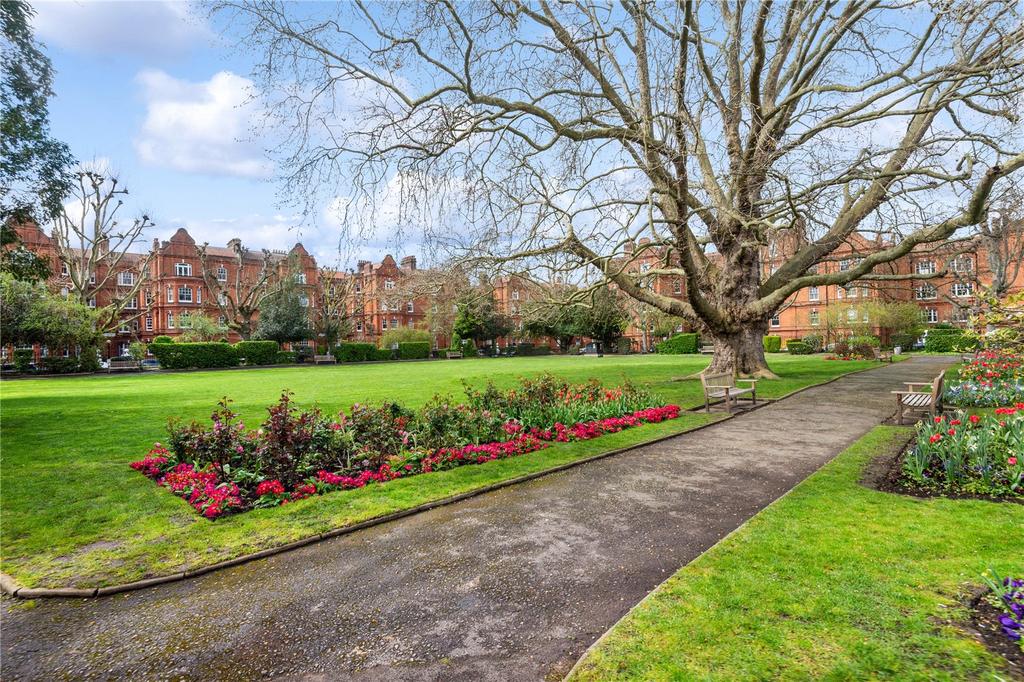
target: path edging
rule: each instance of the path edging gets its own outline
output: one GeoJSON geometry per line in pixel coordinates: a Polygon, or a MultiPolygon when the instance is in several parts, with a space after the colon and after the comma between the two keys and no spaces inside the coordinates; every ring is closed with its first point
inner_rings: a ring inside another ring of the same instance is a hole
{"type": "MultiPolygon", "coordinates": [[[[279,546],[269,548],[209,565],[170,574],[102,587],[88,588],[61,587],[55,588],[26,588],[8,574],[0,572],[0,593],[20,599],[61,598],[95,598],[144,589],[150,587],[184,580],[283,553],[322,541],[393,521],[484,494],[530,481],[578,466],[696,432],[749,413],[752,409],[735,413],[728,413],[722,418],[675,433],[583,458],[451,496],[330,530],[279,546]]],[[[764,400],[763,405],[784,400],[808,390],[830,384],[845,377],[890,366],[890,363],[863,368],[833,377],[825,381],[796,389],[777,398],[764,400]]]]}

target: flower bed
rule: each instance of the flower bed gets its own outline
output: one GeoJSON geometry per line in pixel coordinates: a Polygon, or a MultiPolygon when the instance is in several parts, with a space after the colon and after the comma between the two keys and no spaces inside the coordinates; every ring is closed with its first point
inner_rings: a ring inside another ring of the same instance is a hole
{"type": "Polygon", "coordinates": [[[992,415],[961,415],[948,419],[940,415],[931,421],[919,423],[915,443],[902,457],[901,472],[905,485],[932,492],[1016,498],[1024,498],[1024,401],[1012,407],[997,408],[992,415]]]}
{"type": "Polygon", "coordinates": [[[1024,401],[1024,359],[1016,355],[986,351],[980,353],[971,361],[960,368],[956,379],[948,383],[944,398],[947,404],[963,407],[996,407],[1007,406],[1024,401]]]}
{"type": "Polygon", "coordinates": [[[983,642],[994,652],[1004,657],[1009,664],[1011,673],[1024,674],[1024,606],[1024,579],[1007,577],[1003,578],[990,569],[982,578],[990,590],[971,601],[972,620],[983,642]]]}
{"type": "Polygon", "coordinates": [[[248,431],[224,398],[211,416],[211,425],[169,423],[169,446],[155,444],[146,457],[129,466],[188,501],[201,515],[211,519],[230,513],[285,504],[317,494],[360,487],[415,475],[522,455],[548,447],[550,443],[587,440],[646,423],[656,423],[679,416],[679,406],[661,404],[656,397],[629,384],[609,390],[595,381],[574,386],[547,374],[535,380],[522,380],[517,388],[503,392],[489,384],[482,392],[466,388],[467,402],[455,405],[447,397],[436,397],[416,412],[391,402],[374,407],[357,404],[334,419],[323,416],[318,408],[301,412],[293,406],[288,391],[268,411],[268,417],[258,429],[248,431]]]}

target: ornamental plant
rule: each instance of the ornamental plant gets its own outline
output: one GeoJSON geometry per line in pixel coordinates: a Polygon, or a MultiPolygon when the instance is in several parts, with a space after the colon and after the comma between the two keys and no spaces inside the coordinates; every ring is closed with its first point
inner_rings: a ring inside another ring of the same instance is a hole
{"type": "Polygon", "coordinates": [[[971,361],[961,366],[956,379],[950,382],[946,390],[944,399],[948,404],[963,407],[975,406],[980,407],[994,407],[1007,406],[1024,401],[1024,357],[1006,352],[981,351],[971,361]]]}
{"type": "Polygon", "coordinates": [[[268,417],[256,430],[247,430],[224,397],[210,416],[210,425],[169,421],[170,449],[158,444],[141,460],[130,466],[186,500],[208,519],[251,508],[273,507],[331,491],[356,488],[418,474],[526,454],[548,447],[549,443],[585,440],[639,425],[678,417],[679,407],[661,404],[656,397],[629,384],[608,389],[596,381],[576,385],[546,374],[535,379],[523,379],[516,388],[504,391],[489,383],[483,390],[466,389],[467,401],[458,405],[445,397],[435,397],[417,412],[390,402],[375,406],[354,404],[349,413],[327,418],[318,408],[299,410],[287,391],[268,410],[268,417]]]}
{"type": "Polygon", "coordinates": [[[1021,636],[1024,631],[1024,579],[1007,577],[1003,578],[990,569],[990,575],[983,575],[983,579],[990,589],[990,593],[986,597],[990,605],[1002,612],[999,620],[1001,632],[1009,639],[1024,649],[1024,641],[1021,636]]]}
{"type": "Polygon", "coordinates": [[[902,473],[905,481],[913,486],[937,492],[979,494],[1006,497],[1024,497],[1024,401],[1012,407],[997,408],[992,415],[959,415],[948,419],[944,416],[938,416],[928,422],[919,423],[915,443],[905,454],[902,461],[902,473]]]}

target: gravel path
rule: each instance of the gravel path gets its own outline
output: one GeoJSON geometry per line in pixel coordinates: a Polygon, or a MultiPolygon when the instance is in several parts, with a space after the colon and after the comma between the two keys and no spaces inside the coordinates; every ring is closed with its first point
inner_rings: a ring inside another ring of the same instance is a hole
{"type": "Polygon", "coordinates": [[[659,583],[796,484],[894,411],[890,391],[906,381],[928,381],[948,362],[942,358],[919,358],[851,376],[699,431],[456,504],[192,580],[97,600],[44,601],[34,608],[16,607],[5,597],[2,607],[2,679],[161,679],[248,680],[257,678],[388,680],[535,680],[560,678],[590,644],[659,583]]]}

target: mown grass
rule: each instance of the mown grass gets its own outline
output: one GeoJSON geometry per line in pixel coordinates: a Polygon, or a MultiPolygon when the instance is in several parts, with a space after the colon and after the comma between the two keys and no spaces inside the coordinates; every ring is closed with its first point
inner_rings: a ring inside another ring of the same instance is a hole
{"type": "Polygon", "coordinates": [[[668,580],[618,624],[581,662],[571,680],[861,680],[874,679],[929,680],[1008,679],[1003,663],[960,629],[967,617],[964,601],[986,567],[1019,574],[1024,567],[1021,551],[1024,529],[1024,506],[969,500],[918,499],[874,491],[857,484],[864,466],[874,456],[909,437],[909,428],[878,427],[771,507],[668,580]]]}
{"type": "MultiPolygon", "coordinates": [[[[283,389],[292,390],[298,406],[318,404],[328,413],[348,408],[352,403],[394,400],[415,407],[437,393],[460,394],[462,380],[478,387],[490,379],[500,386],[511,386],[518,377],[549,371],[577,381],[595,377],[611,385],[628,380],[650,387],[667,401],[690,407],[702,403],[698,380],[675,380],[703,369],[708,359],[696,356],[603,357],[551,357],[279,368],[258,370],[77,377],[12,381],[0,383],[0,431],[2,450],[0,465],[0,537],[2,541],[2,569],[27,586],[104,585],[195,568],[511,478],[558,464],[677,432],[708,422],[709,416],[691,413],[671,422],[637,428],[588,442],[560,445],[527,456],[318,497],[281,508],[249,512],[211,522],[200,518],[182,501],[128,468],[128,462],[141,458],[154,441],[164,441],[167,417],[206,419],[220,396],[231,396],[234,408],[250,426],[258,422],[283,389]]],[[[759,395],[774,397],[873,364],[864,362],[828,362],[819,357],[775,356],[769,361],[781,378],[759,384],[759,395]]]]}

